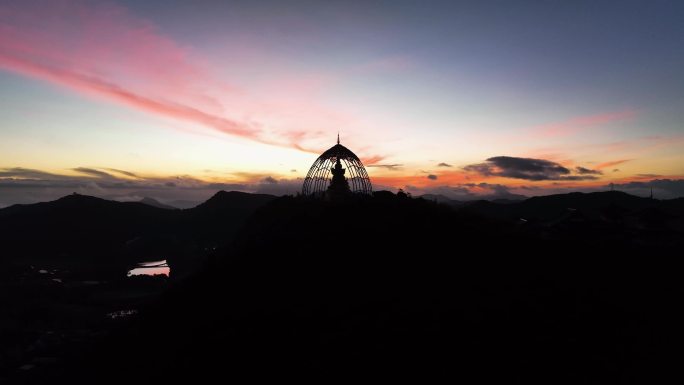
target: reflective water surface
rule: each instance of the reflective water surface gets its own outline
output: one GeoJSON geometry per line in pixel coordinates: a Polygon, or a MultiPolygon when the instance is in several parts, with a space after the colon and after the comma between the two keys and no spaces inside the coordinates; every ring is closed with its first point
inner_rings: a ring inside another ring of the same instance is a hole
{"type": "Polygon", "coordinates": [[[166,260],[159,260],[161,261],[148,262],[140,263],[134,268],[128,271],[127,276],[145,275],[150,276],[159,275],[163,275],[168,277],[170,272],[170,268],[166,260]]]}

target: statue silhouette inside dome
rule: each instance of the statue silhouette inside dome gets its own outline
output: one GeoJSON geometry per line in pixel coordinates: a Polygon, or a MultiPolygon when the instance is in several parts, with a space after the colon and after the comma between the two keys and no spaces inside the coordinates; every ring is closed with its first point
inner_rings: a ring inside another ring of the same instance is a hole
{"type": "Polygon", "coordinates": [[[348,181],[344,175],[346,170],[342,165],[339,158],[336,161],[335,166],[330,169],[332,174],[332,178],[329,186],[327,191],[331,198],[335,198],[343,196],[351,193],[348,181]]]}

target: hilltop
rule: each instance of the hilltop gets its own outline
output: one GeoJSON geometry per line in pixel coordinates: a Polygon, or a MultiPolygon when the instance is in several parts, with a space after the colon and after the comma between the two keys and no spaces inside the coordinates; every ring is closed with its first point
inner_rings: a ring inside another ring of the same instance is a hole
{"type": "MultiPolygon", "coordinates": [[[[191,210],[168,210],[137,203],[110,202],[91,197],[71,196],[49,203],[0,210],[0,221],[19,218],[20,227],[50,216],[31,236],[38,240],[55,227],[67,234],[76,229],[98,233],[104,225],[81,226],[81,221],[104,217],[113,228],[132,220],[140,223],[113,235],[110,242],[128,240],[137,231],[151,231],[160,237],[142,250],[184,250],[170,267],[186,266],[186,277],[169,286],[163,295],[135,301],[111,302],[109,306],[136,306],[132,320],[104,326],[103,338],[90,340],[86,355],[78,344],[62,342],[59,372],[44,368],[28,377],[27,383],[39,383],[49,377],[59,382],[88,383],[100,373],[108,373],[103,383],[119,383],[131,377],[156,384],[176,380],[206,381],[221,375],[269,379],[296,376],[304,378],[359,378],[363,376],[421,377],[444,376],[459,380],[576,383],[591,378],[610,384],[618,371],[636,382],[661,376],[675,357],[668,354],[679,323],[672,305],[683,288],[672,258],[682,247],[682,200],[658,201],[617,193],[569,194],[534,198],[514,203],[475,202],[458,207],[386,192],[341,203],[302,198],[222,192],[191,210]],[[210,253],[183,246],[222,244],[210,253]],[[202,255],[201,265],[187,262],[202,255]],[[71,219],[53,217],[73,213],[71,219]]],[[[83,255],[94,260],[102,255],[83,255]]]]}

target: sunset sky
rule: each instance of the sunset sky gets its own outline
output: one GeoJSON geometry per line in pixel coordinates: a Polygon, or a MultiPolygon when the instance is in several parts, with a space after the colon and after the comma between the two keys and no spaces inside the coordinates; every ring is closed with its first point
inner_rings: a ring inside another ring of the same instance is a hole
{"type": "Polygon", "coordinates": [[[166,202],[204,200],[220,189],[294,194],[317,155],[334,144],[337,136],[364,161],[375,189],[406,189],[415,194],[436,193],[459,199],[604,190],[610,185],[635,194],[670,198],[684,195],[684,2],[678,1],[232,1],[187,1],[5,0],[0,3],[0,206],[54,199],[73,192],[130,201],[150,196],[166,202]]]}

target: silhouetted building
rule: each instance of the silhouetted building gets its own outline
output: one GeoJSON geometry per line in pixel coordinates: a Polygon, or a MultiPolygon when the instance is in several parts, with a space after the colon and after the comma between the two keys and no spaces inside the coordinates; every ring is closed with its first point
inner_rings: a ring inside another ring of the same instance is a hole
{"type": "Polygon", "coordinates": [[[339,134],[337,144],[332,147],[319,156],[310,169],[305,179],[302,192],[303,195],[325,197],[332,199],[340,199],[346,196],[357,194],[372,194],[372,188],[370,180],[360,159],[350,150],[339,143],[339,134]]]}

